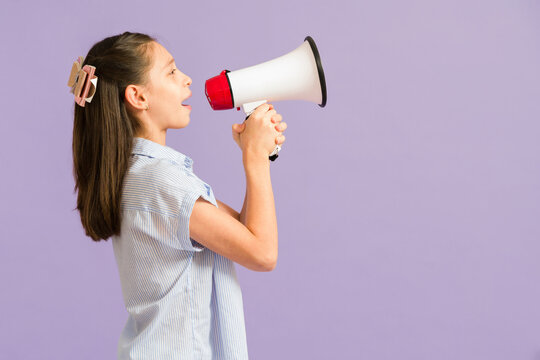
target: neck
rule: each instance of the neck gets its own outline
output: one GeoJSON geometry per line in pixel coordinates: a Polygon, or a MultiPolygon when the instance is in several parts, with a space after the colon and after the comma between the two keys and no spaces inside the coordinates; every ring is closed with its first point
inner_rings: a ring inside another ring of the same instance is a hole
{"type": "Polygon", "coordinates": [[[148,130],[148,129],[143,133],[141,133],[134,136],[139,137],[155,142],[164,146],[166,146],[166,130],[162,130],[152,129],[148,130]]]}

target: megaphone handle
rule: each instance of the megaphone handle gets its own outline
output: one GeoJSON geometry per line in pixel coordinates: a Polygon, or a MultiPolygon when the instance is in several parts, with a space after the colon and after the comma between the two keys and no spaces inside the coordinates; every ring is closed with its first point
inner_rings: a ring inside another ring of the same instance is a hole
{"type": "MultiPolygon", "coordinates": [[[[282,148],[278,145],[277,144],[274,150],[269,157],[269,160],[274,161],[278,158],[278,153],[281,149],[282,148]]],[[[245,123],[249,117],[251,113],[248,115],[247,115],[244,121],[245,123]]]]}

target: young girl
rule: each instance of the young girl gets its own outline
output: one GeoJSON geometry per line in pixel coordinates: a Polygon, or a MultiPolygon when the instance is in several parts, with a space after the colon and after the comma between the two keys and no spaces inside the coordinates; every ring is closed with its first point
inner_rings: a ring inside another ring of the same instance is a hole
{"type": "Polygon", "coordinates": [[[78,192],[77,206],[85,233],[95,241],[111,238],[119,271],[125,305],[129,315],[118,344],[118,359],[248,359],[241,291],[237,280],[233,261],[254,271],[271,271],[276,265],[278,249],[278,233],[268,157],[276,145],[286,141],[282,133],[287,126],[271,104],[260,105],[244,124],[233,124],[233,140],[241,147],[246,177],[246,196],[240,214],[215,198],[211,187],[195,175],[191,158],[165,145],[167,129],[183,129],[189,125],[191,106],[183,104],[191,95],[191,79],[176,68],[175,60],[163,46],[147,35],[128,32],[101,40],[92,47],[80,65],[82,69],[78,77],[69,77],[76,101],[74,117],[73,149],[75,188],[78,192]]]}

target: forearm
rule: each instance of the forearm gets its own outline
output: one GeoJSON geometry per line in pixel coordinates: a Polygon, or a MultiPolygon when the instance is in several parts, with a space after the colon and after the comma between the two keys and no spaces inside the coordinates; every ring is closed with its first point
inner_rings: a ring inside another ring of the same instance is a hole
{"type": "Polygon", "coordinates": [[[247,194],[247,185],[246,187],[246,191],[244,200],[242,209],[239,216],[239,219],[242,224],[246,225],[246,220],[245,222],[246,217],[245,214],[246,216],[247,199],[248,201],[247,194]]]}
{"type": "Polygon", "coordinates": [[[273,192],[270,174],[270,164],[267,155],[262,157],[251,156],[248,154],[244,156],[244,164],[246,176],[246,195],[242,211],[240,216],[244,224],[255,236],[262,244],[266,254],[273,258],[277,258],[278,238],[277,222],[273,192]]]}

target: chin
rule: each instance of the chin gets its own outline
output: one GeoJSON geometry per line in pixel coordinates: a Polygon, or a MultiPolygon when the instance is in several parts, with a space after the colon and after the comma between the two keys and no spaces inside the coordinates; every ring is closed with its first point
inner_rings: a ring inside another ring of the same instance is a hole
{"type": "Polygon", "coordinates": [[[179,128],[184,128],[188,126],[190,122],[190,118],[189,117],[182,119],[179,123],[178,129],[179,128]]]}

